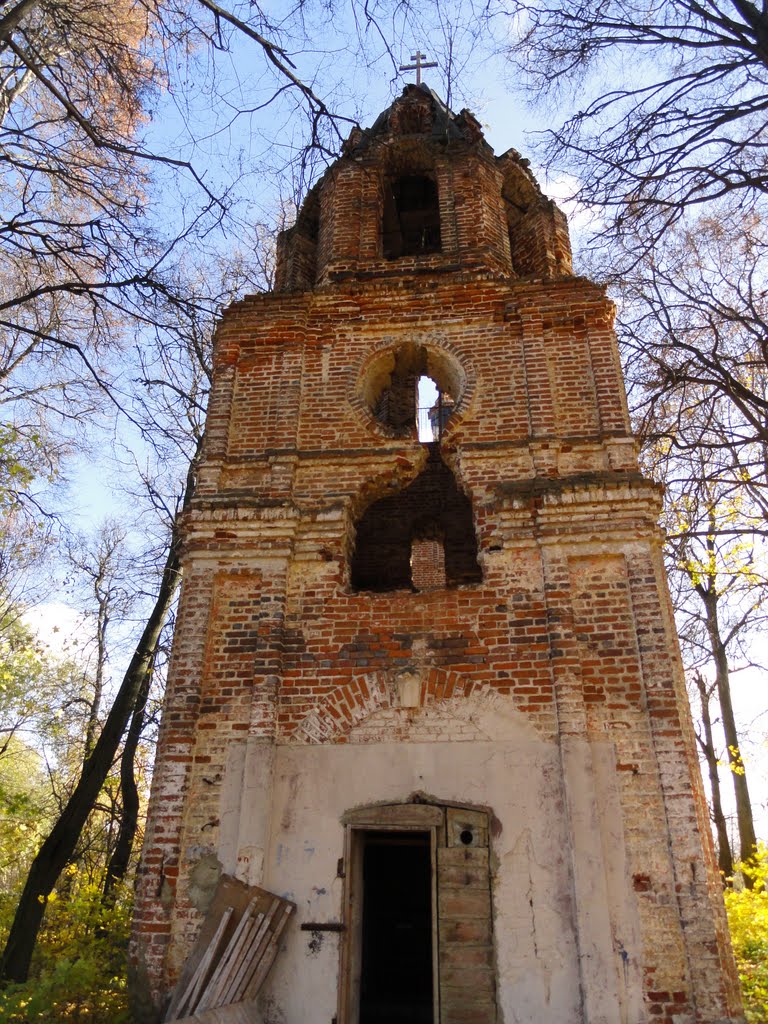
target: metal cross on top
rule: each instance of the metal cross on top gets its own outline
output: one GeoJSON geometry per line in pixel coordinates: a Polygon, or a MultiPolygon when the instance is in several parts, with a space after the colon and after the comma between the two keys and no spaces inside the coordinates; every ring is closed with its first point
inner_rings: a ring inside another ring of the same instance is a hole
{"type": "Polygon", "coordinates": [[[426,55],[417,50],[417,53],[409,58],[416,63],[409,65],[400,65],[399,70],[404,71],[416,70],[416,84],[421,85],[421,71],[425,68],[433,68],[438,66],[437,62],[422,63],[425,59],[426,55]]]}

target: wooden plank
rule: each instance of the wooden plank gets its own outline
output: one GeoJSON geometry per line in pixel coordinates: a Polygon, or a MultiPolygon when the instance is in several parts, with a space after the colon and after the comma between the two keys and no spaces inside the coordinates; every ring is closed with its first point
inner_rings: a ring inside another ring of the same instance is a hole
{"type": "Polygon", "coordinates": [[[267,912],[257,928],[249,935],[248,948],[243,950],[243,955],[239,958],[237,970],[230,975],[224,998],[224,1002],[238,1002],[237,994],[243,974],[248,968],[257,952],[263,934],[268,930],[271,919],[271,910],[267,912]]]}
{"type": "Polygon", "coordinates": [[[253,1002],[233,1004],[228,1006],[207,1010],[193,1016],[186,1017],[174,1024],[253,1024],[258,1019],[256,1015],[256,1007],[253,1002]]]}
{"type": "Polygon", "coordinates": [[[280,905],[280,901],[276,899],[257,932],[253,937],[249,948],[240,963],[237,973],[232,979],[226,994],[229,1002],[237,1002],[244,994],[245,987],[242,980],[251,974],[254,964],[257,964],[260,957],[265,935],[269,932],[275,913],[280,905]]]}
{"type": "Polygon", "coordinates": [[[202,989],[215,966],[219,950],[223,943],[226,930],[233,913],[233,908],[229,907],[225,909],[215,933],[205,952],[175,1008],[172,1003],[165,1020],[172,1021],[177,1019],[178,1015],[188,1012],[192,1012],[202,989]]]}
{"type": "Polygon", "coordinates": [[[349,811],[342,816],[342,823],[357,828],[363,827],[372,828],[399,828],[404,829],[421,827],[426,831],[443,823],[443,808],[426,804],[397,804],[395,805],[382,805],[349,811]]]}
{"type": "Polygon", "coordinates": [[[447,847],[458,847],[466,845],[478,848],[488,847],[488,816],[486,812],[460,808],[449,807],[446,811],[447,827],[447,847]],[[462,834],[466,834],[465,838],[469,839],[468,844],[462,841],[462,834]]]}
{"type": "Polygon", "coordinates": [[[442,1018],[441,1010],[440,957],[440,935],[438,905],[438,855],[445,842],[446,827],[444,822],[431,830],[430,845],[430,868],[431,882],[430,886],[432,962],[432,973],[433,1003],[432,1024],[441,1024],[442,1018]]]}
{"type": "Polygon", "coordinates": [[[249,903],[255,896],[260,898],[258,910],[265,910],[275,895],[257,887],[248,885],[227,874],[221,876],[209,908],[201,927],[198,937],[181,973],[176,991],[183,992],[197,969],[216,931],[222,916],[228,907],[234,908],[234,914],[228,926],[229,931],[233,930],[249,903]]]}
{"type": "Polygon", "coordinates": [[[437,850],[437,862],[440,1020],[442,1024],[493,1024],[496,1020],[496,993],[492,933],[492,913],[490,887],[489,852],[487,844],[487,814],[448,807],[447,811],[448,825],[447,846],[437,850]],[[461,834],[464,829],[472,830],[472,841],[469,845],[461,842],[461,834]]]}
{"type": "MultiPolygon", "coordinates": [[[[253,984],[253,980],[261,969],[262,958],[273,934],[279,934],[284,930],[282,923],[285,917],[286,907],[284,904],[283,909],[283,914],[276,925],[272,928],[271,932],[263,936],[258,949],[252,963],[251,970],[246,973],[243,978],[241,998],[248,998],[253,984]]],[[[293,911],[294,907],[289,904],[287,908],[289,916],[293,911]]]]}
{"type": "Polygon", "coordinates": [[[441,920],[469,920],[475,922],[491,918],[491,902],[488,888],[472,888],[468,887],[452,888],[441,885],[438,896],[439,913],[441,920]]]}
{"type": "Polygon", "coordinates": [[[207,915],[195,948],[185,966],[165,1021],[193,1024],[252,1024],[254,1011],[252,1004],[243,1002],[244,995],[256,975],[259,988],[276,955],[278,938],[296,905],[259,887],[248,887],[227,876],[222,878],[214,899],[216,910],[207,915]],[[222,900],[229,895],[233,896],[232,904],[221,909],[222,900]]]}
{"type": "Polygon", "coordinates": [[[259,913],[255,918],[251,918],[241,933],[237,944],[232,946],[227,952],[226,960],[222,959],[222,969],[219,975],[215,989],[211,991],[210,996],[206,1003],[206,1008],[211,1008],[223,1006],[232,1001],[227,998],[227,992],[243,958],[252,944],[253,938],[259,931],[263,921],[264,915],[259,913]]]}
{"type": "Polygon", "coordinates": [[[166,1022],[179,1020],[179,1014],[187,1011],[189,1007],[193,1009],[198,995],[210,972],[213,967],[227,927],[234,911],[232,907],[228,907],[224,911],[217,928],[201,960],[183,992],[179,986],[165,1017],[166,1022]]]}
{"type": "Polygon", "coordinates": [[[243,933],[247,930],[258,899],[254,897],[250,902],[244,912],[211,978],[197,1005],[192,1009],[199,1010],[208,1009],[214,1004],[215,996],[221,986],[222,977],[227,971],[232,953],[237,947],[243,933]]]}
{"type": "Polygon", "coordinates": [[[236,931],[233,935],[218,964],[217,969],[210,981],[206,990],[197,1007],[198,1011],[211,1009],[221,1004],[220,995],[223,988],[227,983],[244,941],[253,926],[253,904],[251,904],[243,915],[236,931]]]}
{"type": "Polygon", "coordinates": [[[438,884],[442,887],[447,886],[453,888],[469,887],[487,889],[489,885],[489,853],[488,848],[454,847],[441,849],[438,858],[438,884]]]}
{"type": "Polygon", "coordinates": [[[282,915],[273,931],[271,939],[261,958],[259,965],[245,993],[246,998],[253,999],[258,993],[268,973],[277,954],[280,937],[294,909],[293,905],[284,903],[282,915]]]}
{"type": "Polygon", "coordinates": [[[280,905],[280,900],[275,900],[268,914],[263,926],[255,940],[247,961],[237,980],[238,986],[239,998],[243,997],[245,988],[243,981],[249,978],[258,965],[265,946],[269,939],[274,916],[280,905]]]}

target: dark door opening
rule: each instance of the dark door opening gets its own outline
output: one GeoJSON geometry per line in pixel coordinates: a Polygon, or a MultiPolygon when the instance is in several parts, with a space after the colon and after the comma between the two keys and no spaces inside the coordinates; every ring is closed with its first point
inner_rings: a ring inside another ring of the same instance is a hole
{"type": "Polygon", "coordinates": [[[432,885],[430,834],[410,832],[368,832],[363,835],[363,906],[360,1002],[359,1024],[433,1024],[432,885]]]}

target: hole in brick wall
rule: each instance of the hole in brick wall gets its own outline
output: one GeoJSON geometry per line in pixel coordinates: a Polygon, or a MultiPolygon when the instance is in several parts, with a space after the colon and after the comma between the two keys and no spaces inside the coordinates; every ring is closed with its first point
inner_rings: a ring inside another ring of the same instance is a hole
{"type": "Polygon", "coordinates": [[[419,440],[423,442],[441,441],[444,430],[455,408],[454,400],[449,393],[443,392],[435,381],[427,375],[419,377],[417,385],[417,430],[419,440]]]}
{"type": "Polygon", "coordinates": [[[471,502],[459,489],[452,472],[442,459],[437,444],[430,444],[426,467],[414,481],[399,492],[372,503],[357,522],[355,546],[351,562],[351,584],[354,589],[380,592],[404,589],[422,590],[476,583],[483,579],[477,559],[477,543],[473,524],[471,502]]]}
{"type": "Polygon", "coordinates": [[[388,182],[385,186],[382,226],[384,257],[389,259],[441,251],[440,213],[437,183],[427,175],[404,175],[388,182]]]}
{"type": "Polygon", "coordinates": [[[405,437],[417,436],[419,440],[427,442],[441,439],[444,427],[455,409],[460,393],[462,374],[454,360],[445,353],[418,345],[407,343],[382,353],[371,362],[361,382],[362,397],[378,422],[394,436],[405,437]]]}

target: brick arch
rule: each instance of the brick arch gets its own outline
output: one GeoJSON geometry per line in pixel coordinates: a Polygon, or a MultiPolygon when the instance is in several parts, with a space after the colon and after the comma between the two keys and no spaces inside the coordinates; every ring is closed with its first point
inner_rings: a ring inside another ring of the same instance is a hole
{"type": "Polygon", "coordinates": [[[368,430],[381,436],[391,437],[393,433],[377,419],[371,408],[370,393],[375,383],[370,377],[387,371],[387,364],[394,366],[395,354],[400,347],[412,345],[425,350],[427,376],[430,370],[446,377],[458,393],[454,396],[456,404],[444,432],[444,436],[450,436],[457,428],[474,400],[476,389],[476,374],[471,359],[455,345],[442,336],[440,331],[421,331],[405,336],[388,336],[371,346],[357,367],[352,367],[347,394],[348,401],[368,430]]]}
{"type": "Polygon", "coordinates": [[[343,741],[353,726],[375,711],[393,705],[387,673],[368,673],[352,677],[348,683],[338,685],[318,702],[315,708],[290,733],[287,739],[307,743],[330,743],[343,741]]]}
{"type": "MultiPolygon", "coordinates": [[[[398,683],[406,673],[394,675],[383,672],[374,672],[353,676],[349,682],[337,686],[319,702],[315,708],[286,736],[287,742],[329,744],[345,742],[353,728],[380,711],[394,708],[413,707],[423,708],[445,705],[452,701],[473,696],[491,699],[498,696],[495,690],[486,683],[475,681],[451,670],[431,667],[421,675],[418,704],[402,704],[398,683]]],[[[513,699],[507,695],[503,699],[508,702],[513,699]]]]}
{"type": "Polygon", "coordinates": [[[377,171],[382,181],[389,177],[405,174],[422,173],[436,175],[442,162],[443,147],[435,144],[431,132],[415,132],[391,133],[376,140],[371,148],[371,155],[377,164],[377,171]]]}

